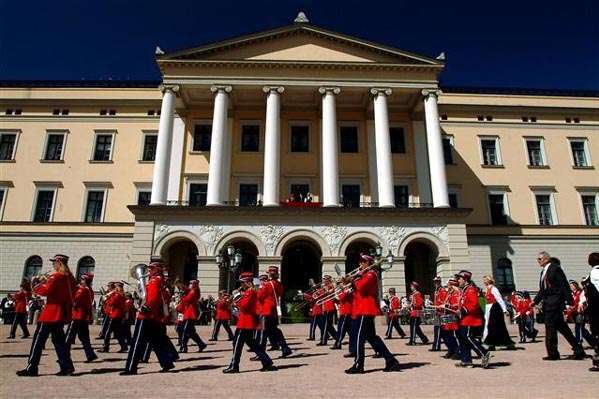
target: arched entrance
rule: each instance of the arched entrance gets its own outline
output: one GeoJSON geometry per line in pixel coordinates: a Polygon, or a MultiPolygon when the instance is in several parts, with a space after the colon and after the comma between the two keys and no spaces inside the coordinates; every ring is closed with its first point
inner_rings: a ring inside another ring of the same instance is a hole
{"type": "Polygon", "coordinates": [[[350,243],[346,249],[345,254],[345,274],[349,273],[358,267],[359,262],[361,253],[369,253],[375,249],[375,243],[367,239],[359,239],[350,243]]]}
{"type": "Polygon", "coordinates": [[[316,283],[321,282],[322,270],[322,263],[321,261],[322,253],[317,244],[310,240],[304,239],[298,239],[289,243],[283,248],[282,255],[281,274],[282,282],[285,287],[286,291],[293,290],[297,292],[297,290],[305,291],[309,289],[311,279],[316,283]]]}
{"type": "Polygon", "coordinates": [[[404,252],[405,256],[405,271],[406,291],[409,295],[410,289],[410,282],[417,281],[420,285],[423,295],[431,295],[433,292],[433,279],[436,274],[437,264],[437,259],[439,252],[435,244],[425,239],[416,239],[407,244],[404,252]]]}
{"type": "Polygon", "coordinates": [[[168,246],[162,255],[169,268],[169,274],[173,280],[180,280],[186,283],[190,281],[198,278],[198,249],[194,243],[187,239],[180,239],[168,246]]]}
{"type": "Polygon", "coordinates": [[[222,246],[226,249],[228,245],[233,245],[235,248],[240,250],[242,255],[242,261],[238,268],[228,276],[226,271],[222,269],[219,270],[219,290],[225,290],[229,287],[230,291],[236,289],[239,285],[238,278],[239,280],[239,274],[243,272],[252,272],[256,277],[258,274],[259,267],[257,259],[259,252],[254,243],[246,239],[235,239],[222,246]]]}

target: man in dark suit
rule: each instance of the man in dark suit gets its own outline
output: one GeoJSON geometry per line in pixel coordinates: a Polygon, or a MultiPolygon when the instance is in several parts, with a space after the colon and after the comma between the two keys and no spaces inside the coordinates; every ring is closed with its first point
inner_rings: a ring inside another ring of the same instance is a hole
{"type": "Polygon", "coordinates": [[[572,305],[572,294],[566,277],[559,263],[559,259],[551,258],[547,252],[540,252],[537,258],[537,262],[542,269],[539,286],[539,291],[534,300],[534,304],[539,305],[542,301],[542,309],[544,314],[545,332],[545,340],[547,355],[543,360],[560,360],[560,355],[558,349],[558,341],[557,332],[559,331],[570,344],[574,352],[572,358],[579,360],[584,359],[585,354],[581,344],[577,342],[572,332],[566,323],[564,317],[564,311],[566,304],[572,305]]]}

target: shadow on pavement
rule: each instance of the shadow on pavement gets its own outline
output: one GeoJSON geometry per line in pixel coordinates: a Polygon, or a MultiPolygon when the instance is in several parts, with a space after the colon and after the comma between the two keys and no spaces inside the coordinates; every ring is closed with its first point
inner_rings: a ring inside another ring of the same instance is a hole
{"type": "MultiPolygon", "coordinates": [[[[6,354],[4,355],[0,355],[0,358],[27,358],[30,356],[27,354],[6,354]]],[[[42,354],[42,356],[47,356],[46,354],[42,354]]]]}
{"type": "Polygon", "coordinates": [[[99,368],[93,369],[89,371],[78,373],[77,372],[72,375],[77,377],[79,376],[90,375],[100,374],[115,373],[117,373],[122,371],[125,369],[122,367],[115,368],[117,367],[113,368],[99,368]]]}
{"type": "Polygon", "coordinates": [[[501,367],[506,367],[511,365],[511,363],[509,362],[496,362],[494,363],[489,363],[488,369],[493,369],[501,367]]]}
{"type": "MultiPolygon", "coordinates": [[[[279,371],[280,370],[293,368],[297,368],[308,365],[309,364],[304,363],[302,364],[293,364],[279,365],[275,365],[279,371]]],[[[260,369],[256,369],[252,370],[248,370],[240,371],[240,373],[260,372],[260,369]]]]}
{"type": "Polygon", "coordinates": [[[207,360],[219,358],[222,358],[222,356],[206,356],[204,357],[198,357],[184,358],[180,358],[180,359],[175,362],[177,363],[194,361],[207,360]]]}
{"type": "Polygon", "coordinates": [[[287,359],[306,358],[310,357],[323,356],[327,355],[327,353],[313,353],[309,354],[305,353],[299,353],[301,354],[292,355],[285,358],[280,357],[276,359],[280,359],[282,360],[287,359]]]}
{"type": "MultiPolygon", "coordinates": [[[[219,368],[223,368],[223,369],[227,366],[225,365],[216,365],[213,364],[209,365],[199,365],[191,366],[179,369],[175,369],[171,370],[167,373],[160,373],[162,374],[176,373],[185,372],[195,371],[210,370],[219,368]]],[[[159,371],[154,371],[156,372],[147,373],[145,374],[150,374],[159,373],[161,372],[159,371]]]]}

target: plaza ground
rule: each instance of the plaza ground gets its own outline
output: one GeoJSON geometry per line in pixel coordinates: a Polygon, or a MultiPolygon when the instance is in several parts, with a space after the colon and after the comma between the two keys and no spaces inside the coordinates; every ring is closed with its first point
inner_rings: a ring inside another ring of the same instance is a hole
{"type": "MultiPolygon", "coordinates": [[[[490,368],[461,369],[454,367],[455,361],[442,359],[439,353],[429,352],[429,346],[405,346],[407,340],[398,338],[385,341],[404,367],[400,373],[383,373],[384,360],[371,358],[372,353],[368,348],[366,364],[367,373],[363,375],[347,375],[342,371],[351,365],[351,360],[342,357],[344,351],[333,351],[306,340],[307,324],[283,325],[284,331],[295,354],[287,359],[277,359],[280,352],[273,353],[274,362],[281,370],[273,373],[260,373],[260,362],[249,362],[250,353],[243,352],[240,374],[223,375],[221,371],[230,361],[231,347],[228,341],[210,342],[208,348],[201,353],[195,352],[195,346],[190,347],[191,353],[182,354],[174,372],[163,374],[153,354],[150,364],[141,366],[138,376],[123,377],[118,375],[124,365],[126,354],[110,353],[99,353],[100,359],[91,364],[83,363],[84,357],[80,345],[76,344],[72,352],[77,374],[72,377],[57,377],[53,375],[58,369],[52,345],[49,341],[40,365],[40,378],[20,378],[14,371],[24,368],[32,339],[7,340],[8,326],[0,326],[0,398],[125,398],[210,398],[233,397],[256,398],[402,398],[456,397],[513,398],[595,398],[599,397],[599,373],[589,373],[590,358],[583,361],[565,360],[570,351],[566,342],[560,339],[560,348],[564,361],[550,362],[540,360],[545,354],[543,341],[517,345],[518,351],[494,351],[490,368]]],[[[210,328],[203,326],[198,328],[203,338],[209,338],[210,328]]],[[[433,329],[426,325],[424,331],[431,338],[433,329]]],[[[92,337],[97,335],[99,326],[92,326],[92,337]]],[[[377,325],[378,334],[383,333],[384,326],[377,325]]],[[[118,345],[114,342],[111,350],[116,351],[118,345]]],[[[516,335],[515,326],[510,326],[511,332],[516,335]]],[[[97,348],[100,342],[94,339],[93,344],[97,348]]],[[[172,336],[174,332],[170,326],[169,332],[172,336]]],[[[221,340],[226,335],[221,331],[221,340]]]]}

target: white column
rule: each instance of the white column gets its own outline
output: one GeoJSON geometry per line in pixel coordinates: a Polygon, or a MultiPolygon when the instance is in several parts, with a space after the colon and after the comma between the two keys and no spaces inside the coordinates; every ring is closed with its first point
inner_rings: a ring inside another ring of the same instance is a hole
{"type": "Polygon", "coordinates": [[[338,138],[335,96],[340,93],[340,89],[331,87],[322,87],[318,89],[322,96],[322,106],[321,147],[322,171],[322,202],[324,207],[332,207],[339,206],[339,187],[338,156],[338,138]]]}
{"type": "Polygon", "coordinates": [[[424,121],[415,120],[412,124],[414,141],[416,165],[417,180],[419,195],[419,204],[432,204],[432,200],[429,165],[426,138],[426,131],[424,121]]]}
{"type": "Polygon", "coordinates": [[[280,189],[279,185],[280,171],[280,94],[284,92],[284,87],[264,87],[263,89],[267,96],[264,157],[263,192],[263,206],[279,206],[279,195],[280,189]]]}
{"type": "Polygon", "coordinates": [[[393,167],[390,141],[389,124],[387,104],[387,98],[391,93],[391,89],[378,89],[374,88],[370,90],[374,97],[375,135],[377,173],[378,181],[378,201],[380,207],[395,207],[393,167]]]}
{"type": "Polygon", "coordinates": [[[437,103],[437,99],[439,91],[431,90],[423,90],[424,99],[425,117],[426,131],[431,181],[431,188],[434,207],[449,207],[448,192],[442,141],[437,103]]]}
{"type": "Polygon", "coordinates": [[[179,114],[174,116],[172,143],[169,171],[169,177],[167,195],[167,203],[176,203],[181,199],[179,198],[182,170],[182,162],[184,154],[185,127],[185,123],[183,119],[179,114]]]}
{"type": "Polygon", "coordinates": [[[232,90],[231,86],[215,86],[210,89],[215,94],[210,153],[208,186],[207,189],[207,206],[213,206],[224,205],[223,184],[226,180],[224,175],[227,137],[227,125],[228,95],[232,90]]]}
{"type": "Polygon", "coordinates": [[[174,111],[174,103],[176,94],[179,90],[179,86],[162,86],[163,95],[156,152],[153,174],[151,201],[151,205],[165,205],[167,200],[167,195],[169,176],[169,168],[171,152],[174,111]]]}

